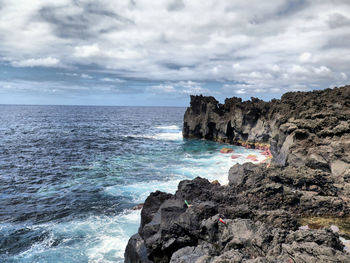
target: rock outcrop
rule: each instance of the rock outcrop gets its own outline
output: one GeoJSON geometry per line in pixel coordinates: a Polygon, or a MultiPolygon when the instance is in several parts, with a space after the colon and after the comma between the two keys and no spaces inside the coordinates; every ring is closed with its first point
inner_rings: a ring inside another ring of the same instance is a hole
{"type": "Polygon", "coordinates": [[[153,193],[146,199],[141,215],[141,223],[138,233],[129,240],[125,255],[125,262],[170,262],[174,263],[195,262],[199,263],[220,262],[350,262],[350,254],[346,252],[337,232],[331,230],[335,228],[301,229],[300,219],[312,216],[345,218],[350,218],[350,96],[350,86],[305,93],[287,93],[279,100],[266,102],[256,99],[243,103],[239,98],[227,99],[222,106],[213,97],[191,96],[191,106],[185,112],[183,134],[185,138],[201,138],[232,143],[239,141],[246,141],[270,144],[273,157],[273,164],[267,169],[265,164],[256,165],[249,163],[233,166],[229,172],[229,185],[225,186],[200,178],[180,182],[177,192],[173,195],[160,192],[153,193]]]}
{"type": "Polygon", "coordinates": [[[350,86],[309,92],[292,92],[284,94],[280,100],[273,100],[269,102],[265,102],[256,98],[244,102],[239,98],[226,99],[224,104],[220,104],[214,97],[191,96],[191,105],[187,110],[184,117],[183,136],[187,138],[203,138],[216,141],[232,143],[236,141],[262,142],[270,143],[274,161],[282,165],[305,166],[331,172],[341,184],[345,173],[350,177],[350,86]]]}

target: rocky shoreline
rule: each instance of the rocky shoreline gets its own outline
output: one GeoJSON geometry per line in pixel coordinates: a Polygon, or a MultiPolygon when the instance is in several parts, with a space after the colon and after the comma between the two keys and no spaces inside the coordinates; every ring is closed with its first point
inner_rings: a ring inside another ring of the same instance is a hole
{"type": "Polygon", "coordinates": [[[266,102],[253,98],[249,101],[243,102],[238,98],[226,99],[224,104],[220,104],[213,97],[191,96],[191,104],[184,116],[183,137],[188,138],[197,138],[255,147],[259,145],[268,145],[273,157],[271,166],[248,163],[233,166],[229,172],[229,185],[223,186],[199,177],[193,180],[181,181],[175,195],[159,192],[152,193],[146,200],[141,213],[141,223],[138,233],[131,237],[125,252],[125,262],[270,262],[350,262],[350,255],[338,236],[349,239],[349,233],[335,226],[308,223],[307,218],[315,217],[341,220],[350,225],[350,85],[340,88],[328,89],[320,91],[287,93],[279,100],[266,102]]]}

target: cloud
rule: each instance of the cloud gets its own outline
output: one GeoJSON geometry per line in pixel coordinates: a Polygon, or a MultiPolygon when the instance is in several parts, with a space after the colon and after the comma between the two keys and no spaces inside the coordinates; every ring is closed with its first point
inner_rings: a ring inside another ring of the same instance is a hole
{"type": "Polygon", "coordinates": [[[350,18],[345,15],[344,15],[340,13],[334,13],[329,16],[329,18],[328,23],[330,27],[330,28],[334,29],[342,27],[346,27],[350,26],[350,18]]]}
{"type": "Polygon", "coordinates": [[[85,79],[93,79],[93,77],[88,74],[84,73],[69,72],[61,73],[61,72],[56,74],[61,75],[72,77],[75,77],[85,79]]]}
{"type": "Polygon", "coordinates": [[[172,1],[168,4],[167,9],[169,11],[176,11],[183,10],[185,6],[184,2],[182,1],[184,0],[175,0],[173,1],[172,1]]]}
{"type": "Polygon", "coordinates": [[[240,95],[245,94],[248,92],[244,89],[239,89],[235,91],[235,94],[239,94],[240,95]]]}
{"type": "Polygon", "coordinates": [[[50,57],[45,57],[47,58],[39,58],[35,59],[33,58],[24,60],[16,61],[12,61],[12,63],[11,64],[16,67],[55,67],[59,65],[60,61],[59,59],[50,57]]]}
{"type": "Polygon", "coordinates": [[[318,75],[323,76],[329,76],[332,72],[329,68],[325,66],[322,66],[318,68],[314,68],[314,72],[318,75]]]}
{"type": "Polygon", "coordinates": [[[310,61],[312,55],[310,54],[312,53],[306,52],[302,53],[299,57],[299,60],[302,62],[306,62],[310,61]]]}
{"type": "MultiPolygon", "coordinates": [[[[344,82],[350,73],[350,6],[347,1],[337,0],[331,1],[289,0],[259,1],[255,0],[237,1],[190,1],[176,0],[154,1],[141,0],[137,1],[124,0],[116,1],[67,0],[57,1],[53,0],[37,1],[1,1],[0,18],[0,61],[6,62],[15,67],[62,67],[69,68],[74,72],[88,72],[90,77],[103,72],[106,75],[95,78],[102,83],[94,88],[110,87],[115,89],[116,83],[123,83],[125,89],[135,90],[129,81],[142,81],[161,84],[139,87],[145,91],[161,94],[185,94],[196,93],[213,94],[217,92],[224,95],[272,92],[276,93],[299,87],[326,87],[344,82]],[[204,85],[211,82],[226,83],[246,83],[245,87],[230,87],[204,85]]],[[[84,78],[83,73],[78,73],[80,78],[84,78]]]]}
{"type": "Polygon", "coordinates": [[[125,81],[121,79],[117,78],[110,78],[107,77],[99,79],[104,82],[111,82],[120,83],[124,83],[125,81]]]}
{"type": "Polygon", "coordinates": [[[97,44],[92,44],[94,45],[90,45],[78,46],[74,48],[75,52],[74,51],[74,56],[79,57],[86,58],[94,56],[99,54],[100,52],[100,50],[97,44]]]}
{"type": "Polygon", "coordinates": [[[188,81],[184,81],[169,83],[162,84],[158,85],[154,85],[149,88],[148,87],[148,91],[152,93],[165,95],[168,94],[172,94],[177,96],[192,95],[208,94],[211,92],[207,89],[202,87],[200,83],[189,80],[188,81]]]}
{"type": "Polygon", "coordinates": [[[150,92],[163,94],[166,93],[176,93],[176,90],[174,86],[170,85],[154,85],[156,86],[152,86],[149,90],[150,92]]]}
{"type": "Polygon", "coordinates": [[[87,74],[83,73],[81,74],[81,78],[88,79],[92,79],[93,77],[87,74]]]}

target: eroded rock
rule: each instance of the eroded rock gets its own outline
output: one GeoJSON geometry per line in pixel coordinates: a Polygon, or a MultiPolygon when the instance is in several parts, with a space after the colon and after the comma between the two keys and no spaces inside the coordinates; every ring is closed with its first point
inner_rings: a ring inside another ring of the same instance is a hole
{"type": "Polygon", "coordinates": [[[191,96],[191,105],[187,110],[184,117],[183,135],[187,138],[203,138],[221,142],[250,141],[255,145],[271,145],[268,149],[273,155],[273,164],[267,168],[266,164],[255,165],[251,163],[233,166],[229,172],[229,185],[223,186],[199,177],[180,182],[175,195],[158,192],[152,193],[146,200],[141,213],[141,222],[139,233],[130,238],[125,255],[125,262],[170,262],[174,263],[191,262],[199,263],[224,262],[350,262],[350,254],[346,251],[339,237],[343,231],[333,231],[328,227],[320,226],[318,230],[303,226],[300,230],[299,218],[312,217],[327,217],[350,218],[350,136],[349,132],[350,108],[350,86],[345,87],[304,93],[299,92],[284,94],[280,100],[265,102],[254,98],[250,101],[243,102],[238,98],[226,99],[224,104],[220,104],[213,97],[191,96]]]}

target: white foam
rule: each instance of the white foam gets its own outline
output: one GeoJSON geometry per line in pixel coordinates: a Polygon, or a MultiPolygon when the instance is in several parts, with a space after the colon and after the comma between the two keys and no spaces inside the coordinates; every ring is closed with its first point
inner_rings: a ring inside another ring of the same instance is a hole
{"type": "MultiPolygon", "coordinates": [[[[35,244],[28,250],[18,255],[21,259],[25,259],[30,262],[34,262],[38,258],[52,262],[79,262],[83,261],[92,262],[124,262],[124,254],[125,248],[130,237],[137,232],[140,222],[140,210],[130,210],[115,216],[94,216],[84,219],[55,224],[51,223],[32,227],[43,228],[51,233],[45,240],[35,244]],[[57,239],[62,241],[58,246],[52,246],[52,243],[57,239]]],[[[144,202],[148,195],[152,192],[159,190],[166,192],[173,193],[177,190],[177,186],[181,179],[190,179],[199,176],[212,180],[218,180],[222,184],[228,184],[228,172],[231,166],[237,163],[243,163],[249,161],[245,158],[250,154],[256,155],[259,161],[265,158],[256,150],[249,150],[239,147],[233,147],[236,154],[242,155],[236,159],[230,159],[232,154],[223,154],[218,151],[210,153],[188,153],[184,154],[180,165],[171,165],[164,170],[161,170],[165,177],[163,181],[154,180],[146,182],[137,182],[127,185],[122,186],[118,185],[106,187],[104,191],[109,195],[130,197],[134,203],[139,203],[144,202]]],[[[182,139],[182,133],[178,131],[175,133],[170,133],[166,132],[149,135],[151,139],[182,139]]],[[[177,126],[163,126],[167,129],[171,128],[175,131],[177,126]]]]}
{"type": "MultiPolygon", "coordinates": [[[[35,243],[28,249],[12,257],[15,262],[38,262],[38,258],[42,262],[100,262],[109,263],[116,262],[120,263],[124,262],[124,254],[125,248],[130,237],[137,232],[140,222],[140,216],[141,210],[128,210],[115,216],[92,216],[85,219],[75,220],[67,222],[55,223],[48,223],[37,225],[28,225],[27,228],[48,232],[49,234],[45,239],[35,243]],[[51,246],[59,240],[60,242],[58,246],[51,246]]],[[[12,228],[15,226],[7,225],[2,227],[2,230],[12,228]]]]}
{"type": "Polygon", "coordinates": [[[128,185],[120,186],[110,186],[105,188],[105,192],[110,195],[117,196],[127,196],[131,197],[133,202],[140,203],[144,202],[148,195],[152,192],[158,190],[170,193],[174,193],[175,192],[180,181],[180,179],[174,179],[176,180],[160,181],[156,181],[154,180],[146,182],[141,182],[128,185]]]}
{"type": "Polygon", "coordinates": [[[131,137],[142,138],[158,140],[162,140],[175,141],[181,140],[183,139],[182,132],[165,132],[161,133],[157,133],[150,135],[143,135],[137,136],[131,135],[131,137]]]}
{"type": "Polygon", "coordinates": [[[140,210],[133,211],[127,211],[120,215],[112,218],[102,218],[99,220],[93,220],[92,224],[98,227],[94,227],[95,236],[92,243],[90,248],[88,249],[86,253],[89,259],[89,262],[123,262],[125,248],[130,237],[132,235],[137,232],[140,222],[140,210]]]}
{"type": "Polygon", "coordinates": [[[181,140],[183,139],[182,132],[179,126],[175,125],[170,125],[168,126],[160,126],[154,127],[157,129],[162,132],[156,132],[152,134],[140,135],[126,135],[127,137],[142,138],[157,140],[163,140],[174,141],[181,140]]]}
{"type": "MultiPolygon", "coordinates": [[[[174,175],[166,174],[172,179],[165,181],[158,181],[154,180],[146,182],[138,182],[123,186],[111,186],[106,188],[105,191],[108,194],[118,196],[130,196],[135,203],[140,203],[144,201],[150,193],[158,190],[166,192],[173,193],[177,190],[177,185],[181,180],[186,178],[190,179],[199,176],[212,180],[218,180],[222,184],[228,184],[228,171],[232,165],[249,161],[245,158],[250,154],[256,155],[259,162],[265,158],[256,150],[248,150],[237,146],[234,153],[242,156],[236,159],[231,159],[231,154],[223,154],[218,151],[211,153],[203,153],[199,155],[186,153],[184,156],[184,163],[179,167],[175,166],[169,170],[174,175]]],[[[140,221],[140,211],[127,211],[116,218],[112,217],[111,222],[102,218],[88,224],[98,224],[94,231],[95,235],[93,245],[88,250],[87,254],[91,262],[113,262],[108,260],[106,254],[115,259],[123,258],[124,251],[130,236],[137,232],[140,221]]]]}
{"type": "Polygon", "coordinates": [[[182,140],[183,136],[182,137],[182,132],[178,132],[176,133],[158,133],[154,135],[151,136],[151,138],[159,140],[169,140],[173,141],[178,140],[182,140]]]}
{"type": "Polygon", "coordinates": [[[152,134],[142,135],[123,135],[123,137],[129,137],[138,139],[142,138],[147,139],[157,140],[174,141],[179,141],[183,139],[182,133],[181,131],[178,131],[174,132],[164,132],[152,134]]]}
{"type": "Polygon", "coordinates": [[[346,252],[350,253],[350,240],[348,240],[342,237],[339,237],[339,238],[343,244],[344,246],[344,251],[348,251],[346,252]]]}
{"type": "Polygon", "coordinates": [[[199,156],[196,155],[186,154],[185,159],[185,165],[176,169],[175,173],[186,177],[191,178],[198,176],[206,178],[209,180],[217,180],[224,185],[228,184],[228,172],[230,168],[234,165],[238,163],[240,164],[248,162],[258,163],[266,158],[262,155],[256,150],[248,150],[243,148],[241,149],[236,146],[234,154],[241,156],[236,159],[231,159],[231,154],[225,154],[218,152],[210,154],[203,154],[199,156]],[[257,162],[252,161],[246,158],[251,154],[256,154],[257,162]]]}
{"type": "Polygon", "coordinates": [[[167,126],[158,126],[155,128],[159,129],[172,130],[180,130],[180,127],[176,125],[171,125],[167,126]]]}

